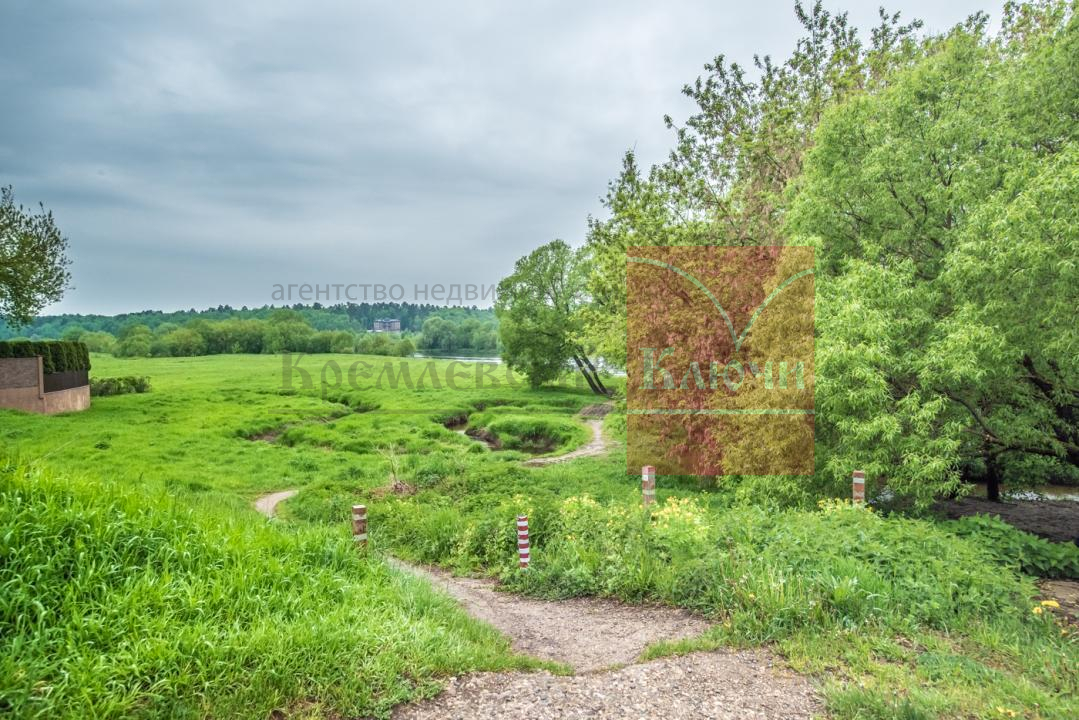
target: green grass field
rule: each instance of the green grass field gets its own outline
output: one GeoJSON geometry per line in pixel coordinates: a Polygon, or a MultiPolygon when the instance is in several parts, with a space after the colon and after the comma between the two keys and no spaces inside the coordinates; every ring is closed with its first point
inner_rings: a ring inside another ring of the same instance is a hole
{"type": "Polygon", "coordinates": [[[0,410],[0,604],[0,714],[28,717],[263,717],[277,707],[300,718],[384,714],[397,702],[437,691],[439,675],[528,665],[493,632],[477,625],[418,581],[400,577],[380,560],[382,552],[473,573],[498,575],[514,591],[549,597],[599,595],[688,606],[715,619],[715,629],[697,642],[653,649],[652,655],[723,645],[771,644],[798,669],[819,676],[831,716],[844,718],[1002,717],[1063,718],[1079,717],[1079,648],[1074,636],[1040,600],[1020,558],[992,551],[970,527],[877,514],[831,501],[816,510],[763,508],[738,504],[736,488],[660,477],[658,508],[648,515],[639,508],[638,479],[626,474],[621,415],[607,416],[610,455],[537,468],[522,466],[532,452],[559,453],[587,441],[589,433],[576,413],[596,397],[576,386],[538,390],[475,382],[474,368],[455,366],[454,388],[445,384],[449,362],[435,363],[442,387],[418,386],[425,362],[409,361],[410,387],[378,376],[387,359],[347,355],[304,358],[314,386],[283,388],[280,356],[235,356],[122,360],[95,356],[93,376],[149,375],[152,393],[96,398],[88,413],[44,418],[0,410]],[[514,515],[530,514],[535,558],[527,575],[515,571],[514,515]],[[371,550],[363,557],[350,544],[347,509],[357,501],[370,508],[371,550]],[[269,522],[250,507],[255,496],[291,487],[301,491],[269,522]],[[333,360],[341,370],[342,387],[318,388],[321,364],[333,360]],[[470,430],[499,440],[501,451],[457,432],[465,421],[470,430]],[[348,387],[348,368],[359,360],[354,387],[348,387]]]}

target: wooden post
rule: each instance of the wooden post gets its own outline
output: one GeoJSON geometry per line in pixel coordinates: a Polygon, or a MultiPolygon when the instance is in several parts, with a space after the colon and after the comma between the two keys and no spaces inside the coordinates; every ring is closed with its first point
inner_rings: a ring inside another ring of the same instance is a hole
{"type": "Polygon", "coordinates": [[[861,470],[856,470],[853,472],[852,485],[852,500],[855,505],[865,505],[865,472],[861,470]]]}
{"type": "Polygon", "coordinates": [[[655,468],[652,466],[644,466],[642,469],[642,502],[645,507],[655,503],[655,468]]]}
{"type": "Polygon", "coordinates": [[[519,564],[520,569],[528,569],[530,560],[530,551],[528,521],[528,517],[524,515],[520,515],[516,518],[518,542],[519,564]]]}
{"type": "Polygon", "coordinates": [[[352,527],[354,540],[359,548],[366,548],[367,544],[367,510],[365,505],[352,505],[352,527]]]}

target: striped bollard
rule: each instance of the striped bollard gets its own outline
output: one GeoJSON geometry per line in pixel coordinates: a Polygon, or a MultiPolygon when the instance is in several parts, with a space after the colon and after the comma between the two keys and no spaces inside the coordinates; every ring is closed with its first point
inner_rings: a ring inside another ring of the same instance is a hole
{"type": "Polygon", "coordinates": [[[367,545],[367,510],[365,505],[352,505],[352,527],[354,540],[358,547],[365,548],[367,545]]]}
{"type": "Polygon", "coordinates": [[[655,503],[655,468],[652,466],[644,466],[642,469],[642,502],[645,507],[655,503]]]}
{"type": "Polygon", "coordinates": [[[852,499],[854,504],[859,505],[864,505],[865,501],[865,472],[861,470],[853,470],[852,487],[852,499]]]}
{"type": "Polygon", "coordinates": [[[518,549],[519,559],[519,567],[522,569],[528,569],[530,560],[530,551],[528,521],[528,517],[524,515],[519,515],[516,520],[517,524],[518,549]]]}

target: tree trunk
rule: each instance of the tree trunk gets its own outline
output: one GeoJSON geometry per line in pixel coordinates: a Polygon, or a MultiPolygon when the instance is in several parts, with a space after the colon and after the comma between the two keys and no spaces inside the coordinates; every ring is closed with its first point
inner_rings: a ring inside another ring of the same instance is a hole
{"type": "Polygon", "coordinates": [[[1000,502],[1000,495],[1001,477],[996,455],[990,455],[987,459],[986,492],[988,500],[994,502],[1000,502]]]}
{"type": "Polygon", "coordinates": [[[592,377],[602,394],[609,396],[611,393],[604,385],[601,380],[597,370],[591,362],[586,354],[582,352],[581,356],[591,373],[592,377]]]}
{"type": "Polygon", "coordinates": [[[580,357],[576,353],[572,357],[579,370],[585,378],[593,392],[596,394],[606,394],[600,390],[596,383],[585,367],[580,357]]]}

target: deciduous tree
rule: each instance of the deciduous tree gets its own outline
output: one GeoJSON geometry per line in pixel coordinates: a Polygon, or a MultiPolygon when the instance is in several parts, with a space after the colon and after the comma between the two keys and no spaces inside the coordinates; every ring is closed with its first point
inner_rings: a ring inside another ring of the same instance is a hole
{"type": "Polygon", "coordinates": [[[14,326],[26,325],[48,304],[59,301],[70,284],[69,261],[67,257],[68,243],[57,226],[51,212],[41,205],[38,213],[15,203],[13,187],[0,188],[0,319],[14,326]]]}
{"type": "Polygon", "coordinates": [[[499,319],[504,360],[514,369],[525,373],[533,387],[557,379],[571,360],[596,394],[609,394],[579,337],[581,328],[578,312],[584,300],[584,276],[577,253],[560,239],[539,248],[517,262],[513,273],[500,281],[495,309],[499,319]]]}

